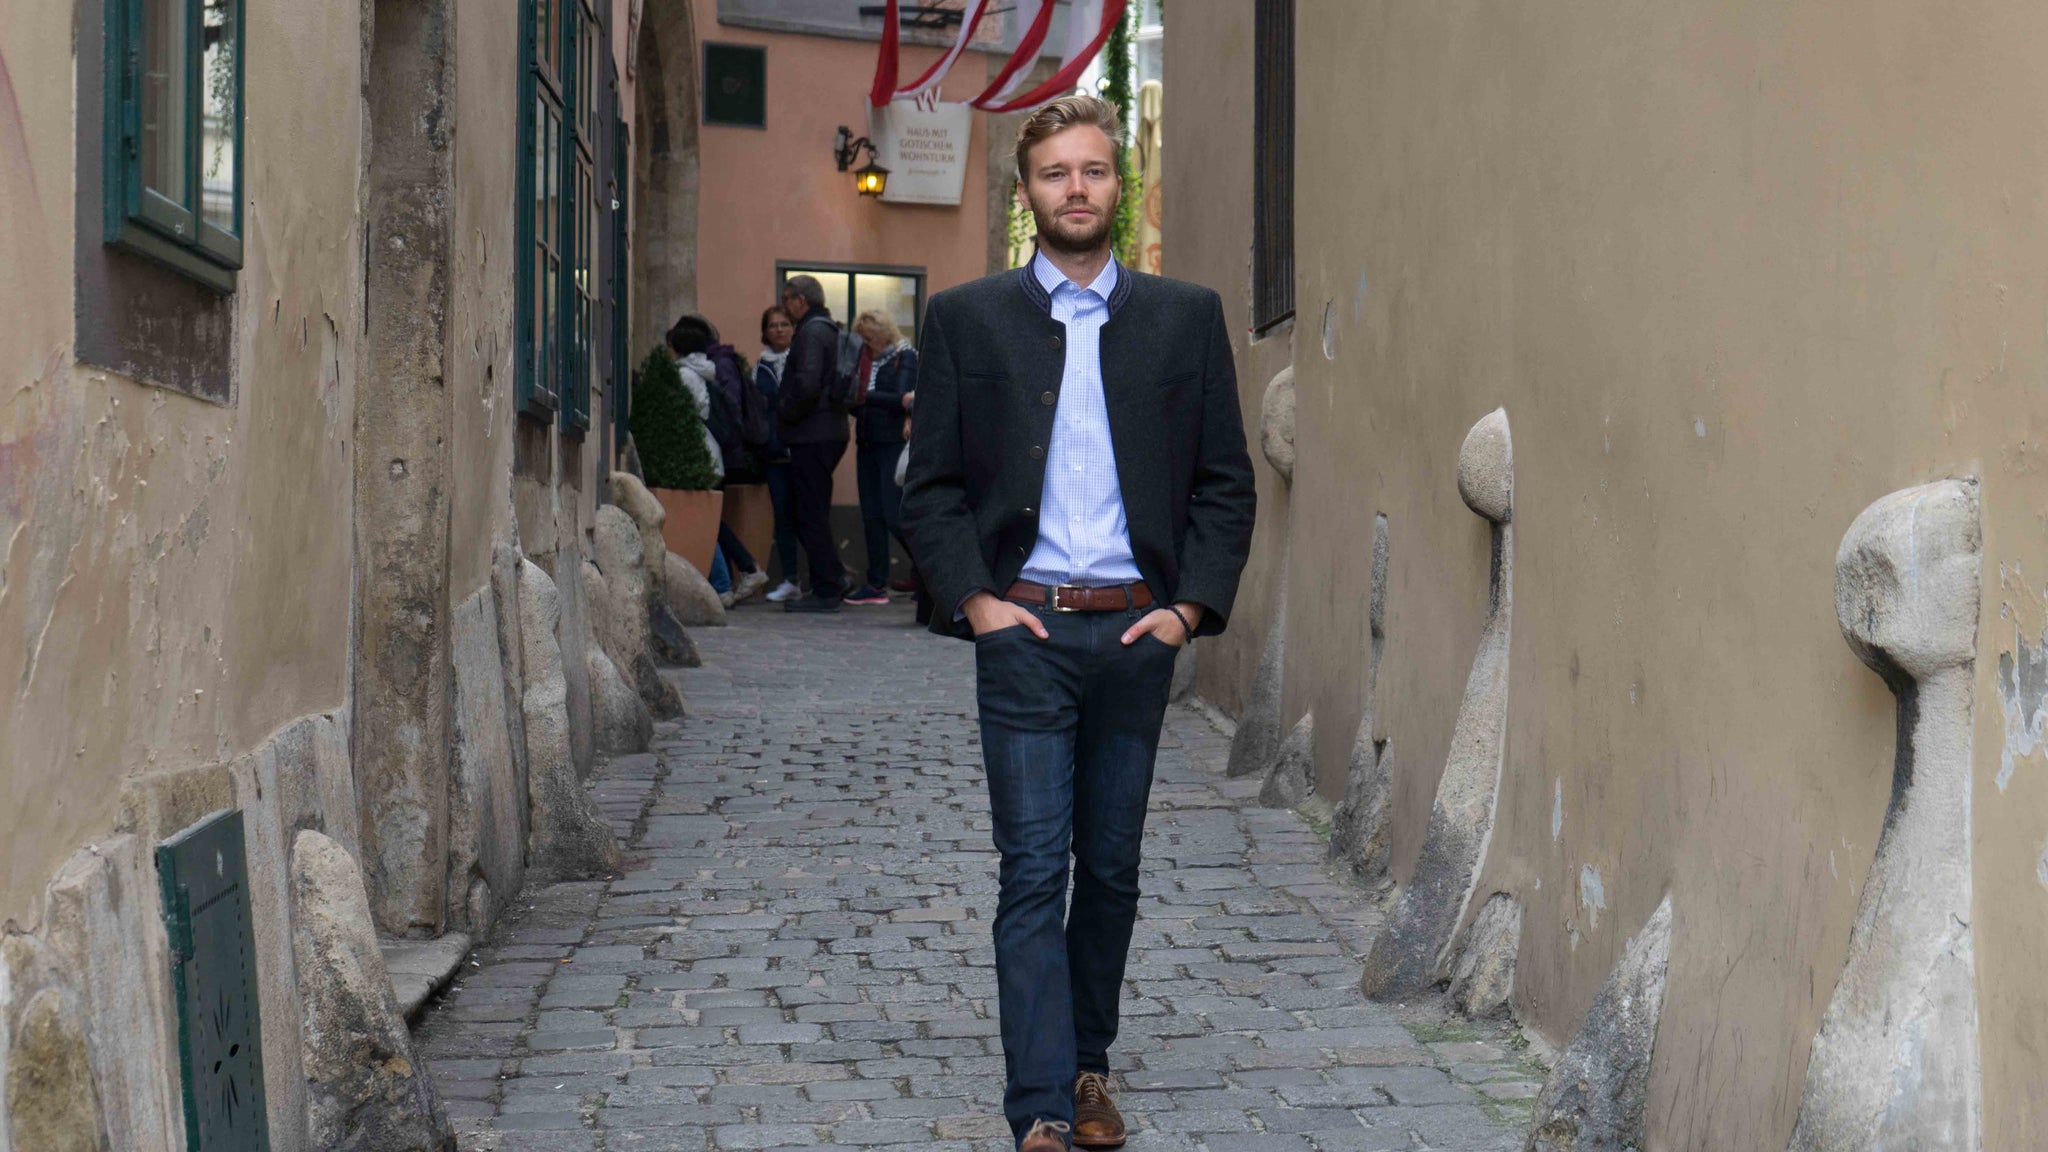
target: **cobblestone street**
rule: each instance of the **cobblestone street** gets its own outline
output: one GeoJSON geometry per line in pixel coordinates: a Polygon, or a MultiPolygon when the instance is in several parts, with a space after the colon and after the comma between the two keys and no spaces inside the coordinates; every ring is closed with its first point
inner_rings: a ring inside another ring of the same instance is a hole
{"type": "MultiPolygon", "coordinates": [[[[794,1146],[995,1152],[1007,1150],[991,935],[997,888],[974,720],[972,647],[927,637],[901,605],[812,619],[747,607],[723,630],[696,630],[706,667],[680,674],[691,716],[657,730],[655,752],[613,762],[595,785],[626,846],[626,873],[615,881],[537,887],[419,1023],[421,1048],[466,1149],[747,1151],[794,1146]]],[[[1144,893],[1129,966],[1116,1066],[1132,1152],[1375,1152],[1382,1149],[1516,1149],[1541,1073],[1502,1031],[1449,1021],[1431,1008],[1367,1004],[1358,993],[1359,957],[1378,920],[1366,895],[1323,867],[1324,839],[1293,813],[1253,807],[1259,781],[1223,779],[1228,739],[1196,708],[1171,710],[1147,827],[1144,893]]]]}

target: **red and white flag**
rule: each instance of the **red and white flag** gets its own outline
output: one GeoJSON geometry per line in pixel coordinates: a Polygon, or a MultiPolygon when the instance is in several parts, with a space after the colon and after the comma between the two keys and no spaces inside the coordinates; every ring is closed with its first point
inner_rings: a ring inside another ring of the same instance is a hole
{"type": "MultiPolygon", "coordinates": [[[[1023,23],[1017,46],[984,91],[966,103],[991,112],[1017,112],[1043,104],[1072,90],[1124,14],[1128,0],[1071,0],[1068,33],[1060,64],[1052,77],[1024,92],[1017,91],[1028,79],[1048,37],[1056,0],[1019,0],[1015,10],[1023,23]]],[[[950,50],[910,84],[898,87],[900,37],[898,0],[885,0],[884,24],[875,78],[869,94],[870,105],[879,109],[893,100],[934,92],[966,48],[990,1],[973,0],[963,16],[960,33],[950,50]]]]}

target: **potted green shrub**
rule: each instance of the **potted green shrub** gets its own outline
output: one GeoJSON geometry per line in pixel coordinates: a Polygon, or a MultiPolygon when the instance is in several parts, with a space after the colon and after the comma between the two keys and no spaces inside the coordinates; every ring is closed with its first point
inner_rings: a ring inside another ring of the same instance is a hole
{"type": "Polygon", "coordinates": [[[662,535],[667,549],[685,558],[702,573],[710,572],[722,511],[722,494],[697,401],[682,381],[680,369],[666,349],[658,346],[649,353],[635,376],[630,426],[647,485],[667,513],[662,535]]]}

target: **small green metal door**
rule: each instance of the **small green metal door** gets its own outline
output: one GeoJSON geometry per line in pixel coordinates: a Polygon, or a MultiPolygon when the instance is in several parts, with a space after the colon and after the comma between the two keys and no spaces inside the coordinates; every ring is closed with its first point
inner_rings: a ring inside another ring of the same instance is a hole
{"type": "Polygon", "coordinates": [[[243,822],[240,810],[224,808],[160,843],[156,852],[174,979],[188,1152],[269,1152],[266,1114],[256,967],[248,897],[243,822]]]}

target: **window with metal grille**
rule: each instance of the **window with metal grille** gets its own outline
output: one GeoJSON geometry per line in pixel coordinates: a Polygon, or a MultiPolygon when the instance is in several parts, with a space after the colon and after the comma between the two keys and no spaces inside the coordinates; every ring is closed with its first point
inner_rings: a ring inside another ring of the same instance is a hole
{"type": "Polygon", "coordinates": [[[604,21],[590,0],[524,0],[519,182],[521,259],[518,271],[519,363],[516,378],[516,400],[521,413],[541,419],[556,417],[565,431],[580,433],[589,427],[593,382],[602,385],[610,366],[605,328],[613,313],[612,282],[603,263],[603,248],[618,210],[597,173],[608,170],[616,118],[616,97],[604,21]]]}
{"type": "Polygon", "coordinates": [[[1293,193],[1295,96],[1294,39],[1295,13],[1293,0],[1258,0],[1255,12],[1253,247],[1251,323],[1254,331],[1264,331],[1292,317],[1295,311],[1293,193]]]}

